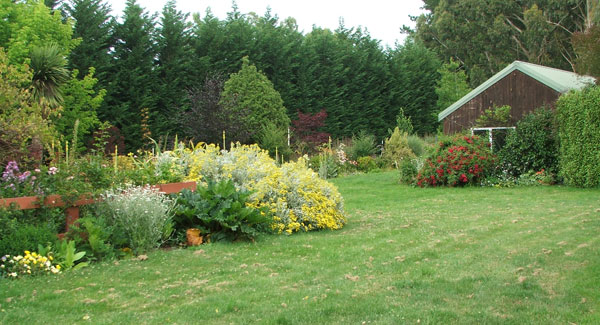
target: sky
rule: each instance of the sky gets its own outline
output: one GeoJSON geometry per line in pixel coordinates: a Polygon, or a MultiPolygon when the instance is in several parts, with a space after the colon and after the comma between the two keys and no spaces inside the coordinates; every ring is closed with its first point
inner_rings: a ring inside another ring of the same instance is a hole
{"type": "MultiPolygon", "coordinates": [[[[267,7],[271,7],[271,13],[278,16],[282,20],[288,17],[292,17],[296,19],[300,31],[307,33],[311,31],[313,25],[334,30],[339,26],[339,19],[343,18],[346,28],[361,26],[368,30],[372,38],[380,40],[382,46],[394,47],[396,41],[402,42],[406,35],[400,34],[400,28],[404,25],[414,27],[414,23],[410,20],[409,15],[416,16],[424,12],[421,8],[424,3],[420,0],[372,0],[366,1],[332,0],[236,0],[240,13],[256,12],[261,17],[265,12],[267,7]]],[[[210,7],[213,15],[223,20],[232,7],[232,0],[177,0],[177,9],[186,13],[199,13],[203,18],[205,14],[206,8],[210,7]]],[[[137,3],[151,13],[160,12],[167,0],[138,0],[137,3]]],[[[113,16],[122,16],[122,12],[125,6],[125,0],[106,0],[112,6],[113,16]]]]}

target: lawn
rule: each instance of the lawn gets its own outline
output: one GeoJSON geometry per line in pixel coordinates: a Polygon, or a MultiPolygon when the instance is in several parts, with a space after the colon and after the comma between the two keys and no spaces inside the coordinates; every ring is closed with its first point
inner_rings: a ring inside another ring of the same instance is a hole
{"type": "Polygon", "coordinates": [[[395,172],[350,176],[334,180],[345,199],[348,223],[342,230],[302,233],[291,236],[264,235],[254,243],[213,243],[194,249],[161,250],[148,254],[148,260],[125,260],[94,264],[87,268],[59,275],[17,280],[0,280],[0,324],[60,323],[201,323],[220,324],[257,322],[269,324],[328,323],[358,324],[437,323],[503,323],[579,324],[600,323],[600,190],[587,190],[564,187],[480,188],[449,188],[421,189],[398,185],[395,172]]]}

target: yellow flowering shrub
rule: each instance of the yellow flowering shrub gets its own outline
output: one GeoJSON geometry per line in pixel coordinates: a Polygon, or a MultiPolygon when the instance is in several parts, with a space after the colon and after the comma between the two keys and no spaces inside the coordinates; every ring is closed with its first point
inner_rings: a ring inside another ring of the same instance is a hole
{"type": "Polygon", "coordinates": [[[232,146],[231,151],[220,150],[218,146],[212,145],[204,145],[198,146],[186,157],[189,161],[181,164],[189,164],[189,174],[186,180],[192,180],[204,184],[206,179],[212,179],[218,181],[225,179],[231,179],[238,189],[253,191],[249,205],[256,208],[267,207],[273,216],[272,229],[278,232],[290,234],[299,231],[306,231],[322,229],[340,229],[346,222],[343,210],[343,201],[341,196],[334,185],[322,179],[314,172],[307,167],[304,159],[294,162],[286,163],[280,166],[263,150],[256,145],[237,145],[232,146]]]}

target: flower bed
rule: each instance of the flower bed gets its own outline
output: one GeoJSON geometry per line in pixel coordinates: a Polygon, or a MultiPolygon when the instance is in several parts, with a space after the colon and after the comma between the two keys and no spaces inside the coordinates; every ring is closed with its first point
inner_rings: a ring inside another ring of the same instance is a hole
{"type": "Polygon", "coordinates": [[[322,229],[340,229],[346,222],[343,210],[343,200],[336,188],[330,183],[322,179],[306,166],[306,162],[302,157],[296,162],[285,163],[280,166],[263,150],[256,145],[238,145],[233,145],[230,151],[220,150],[216,145],[201,145],[187,151],[177,163],[182,165],[189,166],[189,175],[185,178],[203,183],[208,179],[216,181],[231,179],[238,189],[252,192],[250,205],[256,208],[267,208],[273,215],[272,229],[280,233],[290,234],[301,230],[306,231],[322,229]]]}

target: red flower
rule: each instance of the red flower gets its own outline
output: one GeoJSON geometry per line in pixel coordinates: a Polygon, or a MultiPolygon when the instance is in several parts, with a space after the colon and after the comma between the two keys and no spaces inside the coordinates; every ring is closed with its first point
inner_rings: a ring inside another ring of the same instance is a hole
{"type": "Polygon", "coordinates": [[[459,179],[460,179],[461,182],[466,183],[468,180],[467,176],[463,173],[464,174],[461,174],[459,179]]]}

